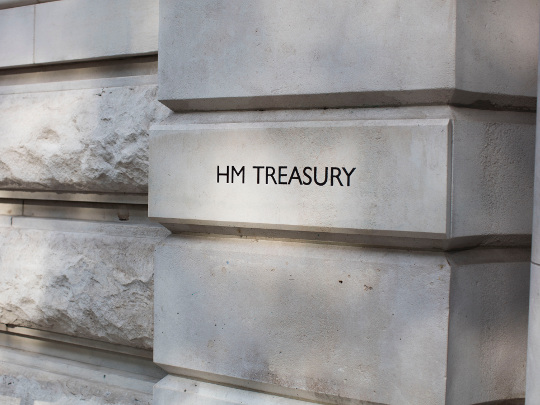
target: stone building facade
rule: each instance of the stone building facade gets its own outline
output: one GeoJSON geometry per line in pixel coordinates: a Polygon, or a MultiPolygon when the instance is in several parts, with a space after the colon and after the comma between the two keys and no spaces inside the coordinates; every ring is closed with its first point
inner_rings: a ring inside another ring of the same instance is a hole
{"type": "MultiPolygon", "coordinates": [[[[521,403],[540,404],[540,374],[535,370],[539,320],[533,310],[528,323],[534,174],[539,15],[538,0],[384,0],[281,0],[233,1],[207,0],[0,0],[0,379],[0,404],[37,404],[391,404],[440,405],[521,403]],[[526,362],[528,325],[530,329],[528,371],[526,362]]],[[[531,309],[540,290],[533,271],[531,309]]]]}

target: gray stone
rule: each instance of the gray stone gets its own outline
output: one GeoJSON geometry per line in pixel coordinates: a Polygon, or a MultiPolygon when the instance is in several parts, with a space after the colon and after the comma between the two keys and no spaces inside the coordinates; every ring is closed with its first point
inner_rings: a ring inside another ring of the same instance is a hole
{"type": "Polygon", "coordinates": [[[400,1],[340,1],[339,6],[323,0],[286,1],[282,0],[252,2],[247,0],[226,3],[216,0],[193,0],[181,2],[166,0],[160,3],[160,48],[159,99],[175,111],[208,110],[345,107],[448,103],[528,107],[534,109],[539,20],[537,0],[506,2],[454,0],[434,2],[428,0],[400,1]]]}
{"type": "Polygon", "coordinates": [[[35,63],[44,63],[112,57],[157,53],[158,41],[158,0],[68,0],[36,5],[35,36],[35,63]]]}
{"type": "Polygon", "coordinates": [[[446,382],[446,361],[450,268],[443,253],[428,253],[343,247],[317,244],[226,238],[206,238],[172,236],[157,248],[155,258],[155,334],[154,361],[170,372],[315,401],[325,398],[333,404],[339,397],[384,403],[444,404],[446,382]]]}
{"type": "Polygon", "coordinates": [[[36,219],[23,219],[20,228],[16,217],[12,226],[0,227],[0,323],[29,327],[148,349],[152,348],[153,318],[153,277],[152,252],[167,232],[154,226],[107,224],[79,221],[36,219]]]}
{"type": "Polygon", "coordinates": [[[284,405],[299,405],[306,404],[306,402],[267,394],[199,381],[169,375],[156,384],[154,387],[153,405],[188,404],[220,405],[247,404],[284,405]]]}
{"type": "MultiPolygon", "coordinates": [[[[540,155],[540,136],[536,135],[535,153],[536,159],[534,179],[534,206],[532,230],[533,232],[531,261],[540,266],[540,165],[538,162],[538,158],[540,155]]],[[[537,132],[540,127],[540,123],[537,121],[537,132]]],[[[536,119],[540,121],[540,116],[536,119]]]]}
{"type": "Polygon", "coordinates": [[[534,113],[508,113],[440,107],[417,107],[413,108],[217,113],[174,115],[152,128],[150,147],[150,175],[149,216],[174,230],[176,224],[353,234],[457,240],[464,237],[484,238],[493,236],[488,243],[495,243],[498,236],[520,237],[531,233],[534,159],[534,113]],[[303,167],[308,167],[312,176],[316,166],[320,182],[329,171],[325,186],[301,184],[306,178],[303,167]],[[346,182],[343,168],[355,171],[346,182]],[[341,178],[331,179],[332,166],[341,178]],[[284,179],[278,179],[280,165],[283,169],[284,179]],[[231,172],[217,179],[218,166],[221,174],[231,172]],[[274,177],[266,177],[267,166],[274,177]],[[237,172],[233,180],[232,165],[237,172]]]}
{"type": "Polygon", "coordinates": [[[79,362],[55,357],[38,353],[11,349],[0,345],[0,403],[7,405],[44,405],[48,404],[69,405],[95,405],[116,404],[121,405],[146,404],[150,405],[152,401],[152,385],[156,382],[155,378],[101,366],[91,362],[79,362]]]}
{"type": "Polygon", "coordinates": [[[4,10],[0,10],[0,67],[4,67],[21,65],[33,63],[34,29],[34,6],[27,6],[4,10]]]}
{"type": "Polygon", "coordinates": [[[209,124],[162,125],[153,129],[151,140],[151,191],[149,199],[149,216],[165,223],[169,220],[197,224],[253,227],[354,233],[371,230],[388,234],[408,233],[412,234],[431,233],[443,238],[446,232],[447,154],[449,119],[385,120],[332,120],[330,115],[327,120],[292,122],[256,122],[241,124],[222,123],[209,124]],[[243,173],[233,180],[232,165],[243,173]],[[217,170],[230,175],[217,177],[217,170]]]}
{"type": "Polygon", "coordinates": [[[164,118],[170,111],[155,101],[156,85],[140,86],[103,88],[37,93],[2,95],[0,100],[0,188],[6,189],[145,193],[147,189],[148,150],[148,129],[151,123],[164,118]]]}
{"type": "MultiPolygon", "coordinates": [[[[282,96],[313,95],[319,98],[312,106],[324,107],[327,94],[451,88],[454,80],[454,41],[451,34],[454,30],[455,9],[452,1],[434,3],[428,0],[403,3],[398,1],[341,1],[339,7],[324,0],[291,2],[286,0],[254,2],[244,1],[224,3],[214,0],[192,0],[179,3],[173,0],[167,0],[160,3],[160,87],[159,98],[175,109],[220,109],[257,108],[260,103],[257,97],[276,98],[282,96]],[[176,106],[173,100],[192,100],[184,106],[176,106]],[[240,98],[249,100],[248,104],[237,104],[240,98]]],[[[267,106],[287,108],[293,107],[293,100],[286,103],[268,101],[267,106]]],[[[297,106],[305,106],[305,100],[300,100],[297,106]]]]}
{"type": "Polygon", "coordinates": [[[532,114],[459,110],[453,122],[452,155],[452,168],[451,235],[455,238],[473,235],[530,235],[532,230],[535,128],[532,114]]]}
{"type": "Polygon", "coordinates": [[[527,363],[527,376],[526,393],[527,405],[533,405],[540,402],[540,385],[538,377],[540,374],[540,265],[532,263],[531,268],[530,293],[529,318],[528,340],[527,363]]]}
{"type": "MultiPolygon", "coordinates": [[[[457,0],[456,65],[456,88],[472,92],[498,94],[523,95],[536,97],[538,41],[539,21],[538,11],[540,3],[536,0],[504,1],[479,1],[457,0]]],[[[490,97],[484,95],[484,101],[490,97]]]]}
{"type": "Polygon", "coordinates": [[[509,398],[525,398],[525,366],[527,358],[527,336],[529,293],[529,253],[527,249],[503,249],[499,250],[468,251],[448,254],[448,259],[452,266],[450,301],[447,404],[479,404],[509,398]]]}
{"type": "Polygon", "coordinates": [[[348,397],[353,405],[366,401],[388,404],[436,405],[479,402],[524,397],[525,375],[529,252],[525,249],[478,249],[462,253],[443,253],[362,248],[251,239],[184,236],[174,235],[156,249],[155,261],[156,281],[154,361],[171,373],[306,400],[342,404],[348,397]]]}

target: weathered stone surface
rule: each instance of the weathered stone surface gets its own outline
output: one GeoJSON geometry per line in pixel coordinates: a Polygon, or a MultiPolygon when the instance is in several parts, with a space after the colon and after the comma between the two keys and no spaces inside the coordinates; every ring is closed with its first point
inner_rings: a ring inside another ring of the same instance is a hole
{"type": "Polygon", "coordinates": [[[148,145],[148,129],[151,124],[165,117],[169,110],[156,101],[156,85],[120,87],[5,95],[0,98],[0,188],[18,189],[113,192],[136,192],[143,193],[147,191],[148,145]]]}
{"type": "Polygon", "coordinates": [[[275,396],[263,393],[230,387],[169,375],[163,379],[154,386],[154,405],[187,404],[222,405],[260,404],[269,405],[304,405],[313,404],[294,399],[275,396]]]}
{"type": "MultiPolygon", "coordinates": [[[[99,355],[84,362],[46,355],[39,351],[26,351],[18,349],[14,349],[1,345],[0,350],[0,403],[4,405],[34,405],[56,404],[71,405],[80,404],[95,405],[116,404],[120,405],[137,404],[151,404],[152,385],[159,379],[151,376],[127,372],[119,369],[103,366],[99,363],[103,358],[99,355]]],[[[65,345],[66,350],[80,350],[77,346],[65,345]]],[[[26,342],[31,347],[33,343],[39,344],[39,342],[26,342]]]]}
{"type": "Polygon", "coordinates": [[[451,236],[456,237],[472,235],[531,234],[534,175],[534,156],[535,134],[534,115],[530,113],[509,113],[459,109],[453,124],[451,176],[451,236]]]}
{"type": "Polygon", "coordinates": [[[150,226],[122,225],[110,225],[81,221],[49,220],[36,220],[36,229],[30,229],[28,219],[25,224],[26,229],[17,228],[17,218],[14,218],[14,226],[0,227],[0,323],[30,327],[148,349],[152,347],[153,319],[153,271],[152,256],[154,247],[167,232],[150,226]],[[49,230],[39,224],[44,222],[49,224],[49,230]]]}
{"type": "Polygon", "coordinates": [[[156,285],[154,361],[168,371],[179,374],[317,401],[328,395],[332,404],[340,397],[389,404],[444,404],[446,382],[446,361],[450,268],[443,253],[369,249],[277,241],[171,236],[157,248],[155,258],[156,285]]]}
{"type": "Polygon", "coordinates": [[[85,378],[75,378],[60,374],[43,371],[36,367],[22,366],[6,363],[0,361],[0,403],[6,405],[37,404],[102,405],[110,404],[125,405],[152,405],[152,395],[128,390],[123,387],[115,387],[99,382],[89,381],[85,378]]]}

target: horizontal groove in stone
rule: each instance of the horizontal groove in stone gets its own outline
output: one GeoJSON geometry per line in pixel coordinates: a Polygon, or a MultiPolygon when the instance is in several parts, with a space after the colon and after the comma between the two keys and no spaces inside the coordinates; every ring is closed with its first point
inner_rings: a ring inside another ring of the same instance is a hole
{"type": "Polygon", "coordinates": [[[10,94],[87,88],[104,87],[115,87],[131,85],[157,84],[157,55],[142,57],[137,57],[86,62],[66,63],[51,65],[34,66],[23,68],[16,68],[0,70],[0,94],[10,94]]]}
{"type": "Polygon", "coordinates": [[[119,353],[148,359],[152,359],[152,351],[115,344],[78,337],[71,336],[53,332],[4,324],[0,324],[0,330],[8,333],[23,337],[41,340],[46,340],[78,346],[102,350],[105,351],[119,353]]]}
{"type": "Polygon", "coordinates": [[[141,204],[146,205],[148,200],[147,194],[134,194],[120,193],[122,194],[89,193],[42,191],[30,191],[8,190],[0,190],[0,199],[42,200],[63,201],[84,202],[107,203],[136,204],[141,204]]]}
{"type": "MultiPolygon", "coordinates": [[[[40,338],[7,332],[0,332],[0,351],[16,350],[11,357],[6,353],[2,353],[2,361],[9,357],[14,364],[26,365],[23,355],[33,358],[37,367],[46,371],[64,373],[62,367],[57,368],[58,362],[65,362],[66,368],[72,368],[85,374],[84,369],[94,370],[98,367],[108,369],[119,377],[127,378],[132,381],[125,381],[129,384],[124,388],[145,392],[156,382],[167,373],[152,363],[151,358],[125,353],[129,348],[120,349],[121,351],[104,350],[100,348],[89,346],[89,340],[66,336],[70,343],[56,339],[40,338]],[[36,356],[45,356],[42,361],[37,361],[36,356]],[[134,381],[138,381],[139,386],[133,385],[134,381]]],[[[84,374],[83,379],[90,376],[84,374]]]]}
{"type": "Polygon", "coordinates": [[[0,226],[2,226],[1,218],[10,219],[3,225],[17,229],[23,229],[59,232],[90,233],[104,234],[111,236],[143,238],[156,238],[160,239],[170,234],[167,229],[158,224],[149,223],[109,222],[67,219],[24,217],[14,217],[0,216],[0,226]]]}
{"type": "Polygon", "coordinates": [[[46,201],[25,201],[23,207],[22,215],[26,217],[34,217],[83,220],[123,222],[148,223],[150,222],[147,215],[147,206],[135,204],[114,204],[79,202],[46,201]]]}

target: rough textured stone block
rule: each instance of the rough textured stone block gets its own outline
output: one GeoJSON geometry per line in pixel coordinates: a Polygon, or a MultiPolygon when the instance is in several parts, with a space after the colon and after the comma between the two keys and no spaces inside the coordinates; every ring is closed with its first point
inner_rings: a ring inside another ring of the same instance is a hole
{"type": "Polygon", "coordinates": [[[126,192],[143,193],[147,191],[148,144],[148,129],[150,124],[165,117],[170,111],[155,100],[156,85],[140,86],[87,89],[38,93],[16,94],[0,96],[0,187],[6,189],[113,192],[126,192]]]}
{"type": "Polygon", "coordinates": [[[452,157],[452,170],[451,235],[456,238],[471,235],[531,234],[532,226],[534,172],[534,154],[535,134],[534,115],[526,113],[489,112],[473,110],[460,110],[453,122],[452,157]]]}
{"type": "Polygon", "coordinates": [[[77,60],[156,53],[158,44],[158,0],[65,0],[36,5],[36,18],[35,63],[43,63],[61,61],[77,60]]]}
{"type": "Polygon", "coordinates": [[[446,338],[448,317],[450,270],[444,254],[368,249],[285,242],[277,242],[223,238],[176,237],[168,237],[157,249],[155,259],[156,283],[154,361],[169,371],[260,389],[317,400],[317,393],[331,397],[353,398],[382,403],[444,404],[446,373],[446,338]]]}
{"type": "Polygon", "coordinates": [[[34,219],[14,217],[12,226],[0,227],[0,323],[24,326],[148,349],[152,347],[153,270],[152,255],[155,246],[168,233],[160,227],[93,223],[85,221],[34,219]]]}
{"type": "Polygon", "coordinates": [[[12,9],[0,10],[0,67],[4,67],[21,65],[33,63],[34,39],[34,6],[28,6],[26,7],[20,7],[12,9]]]}

